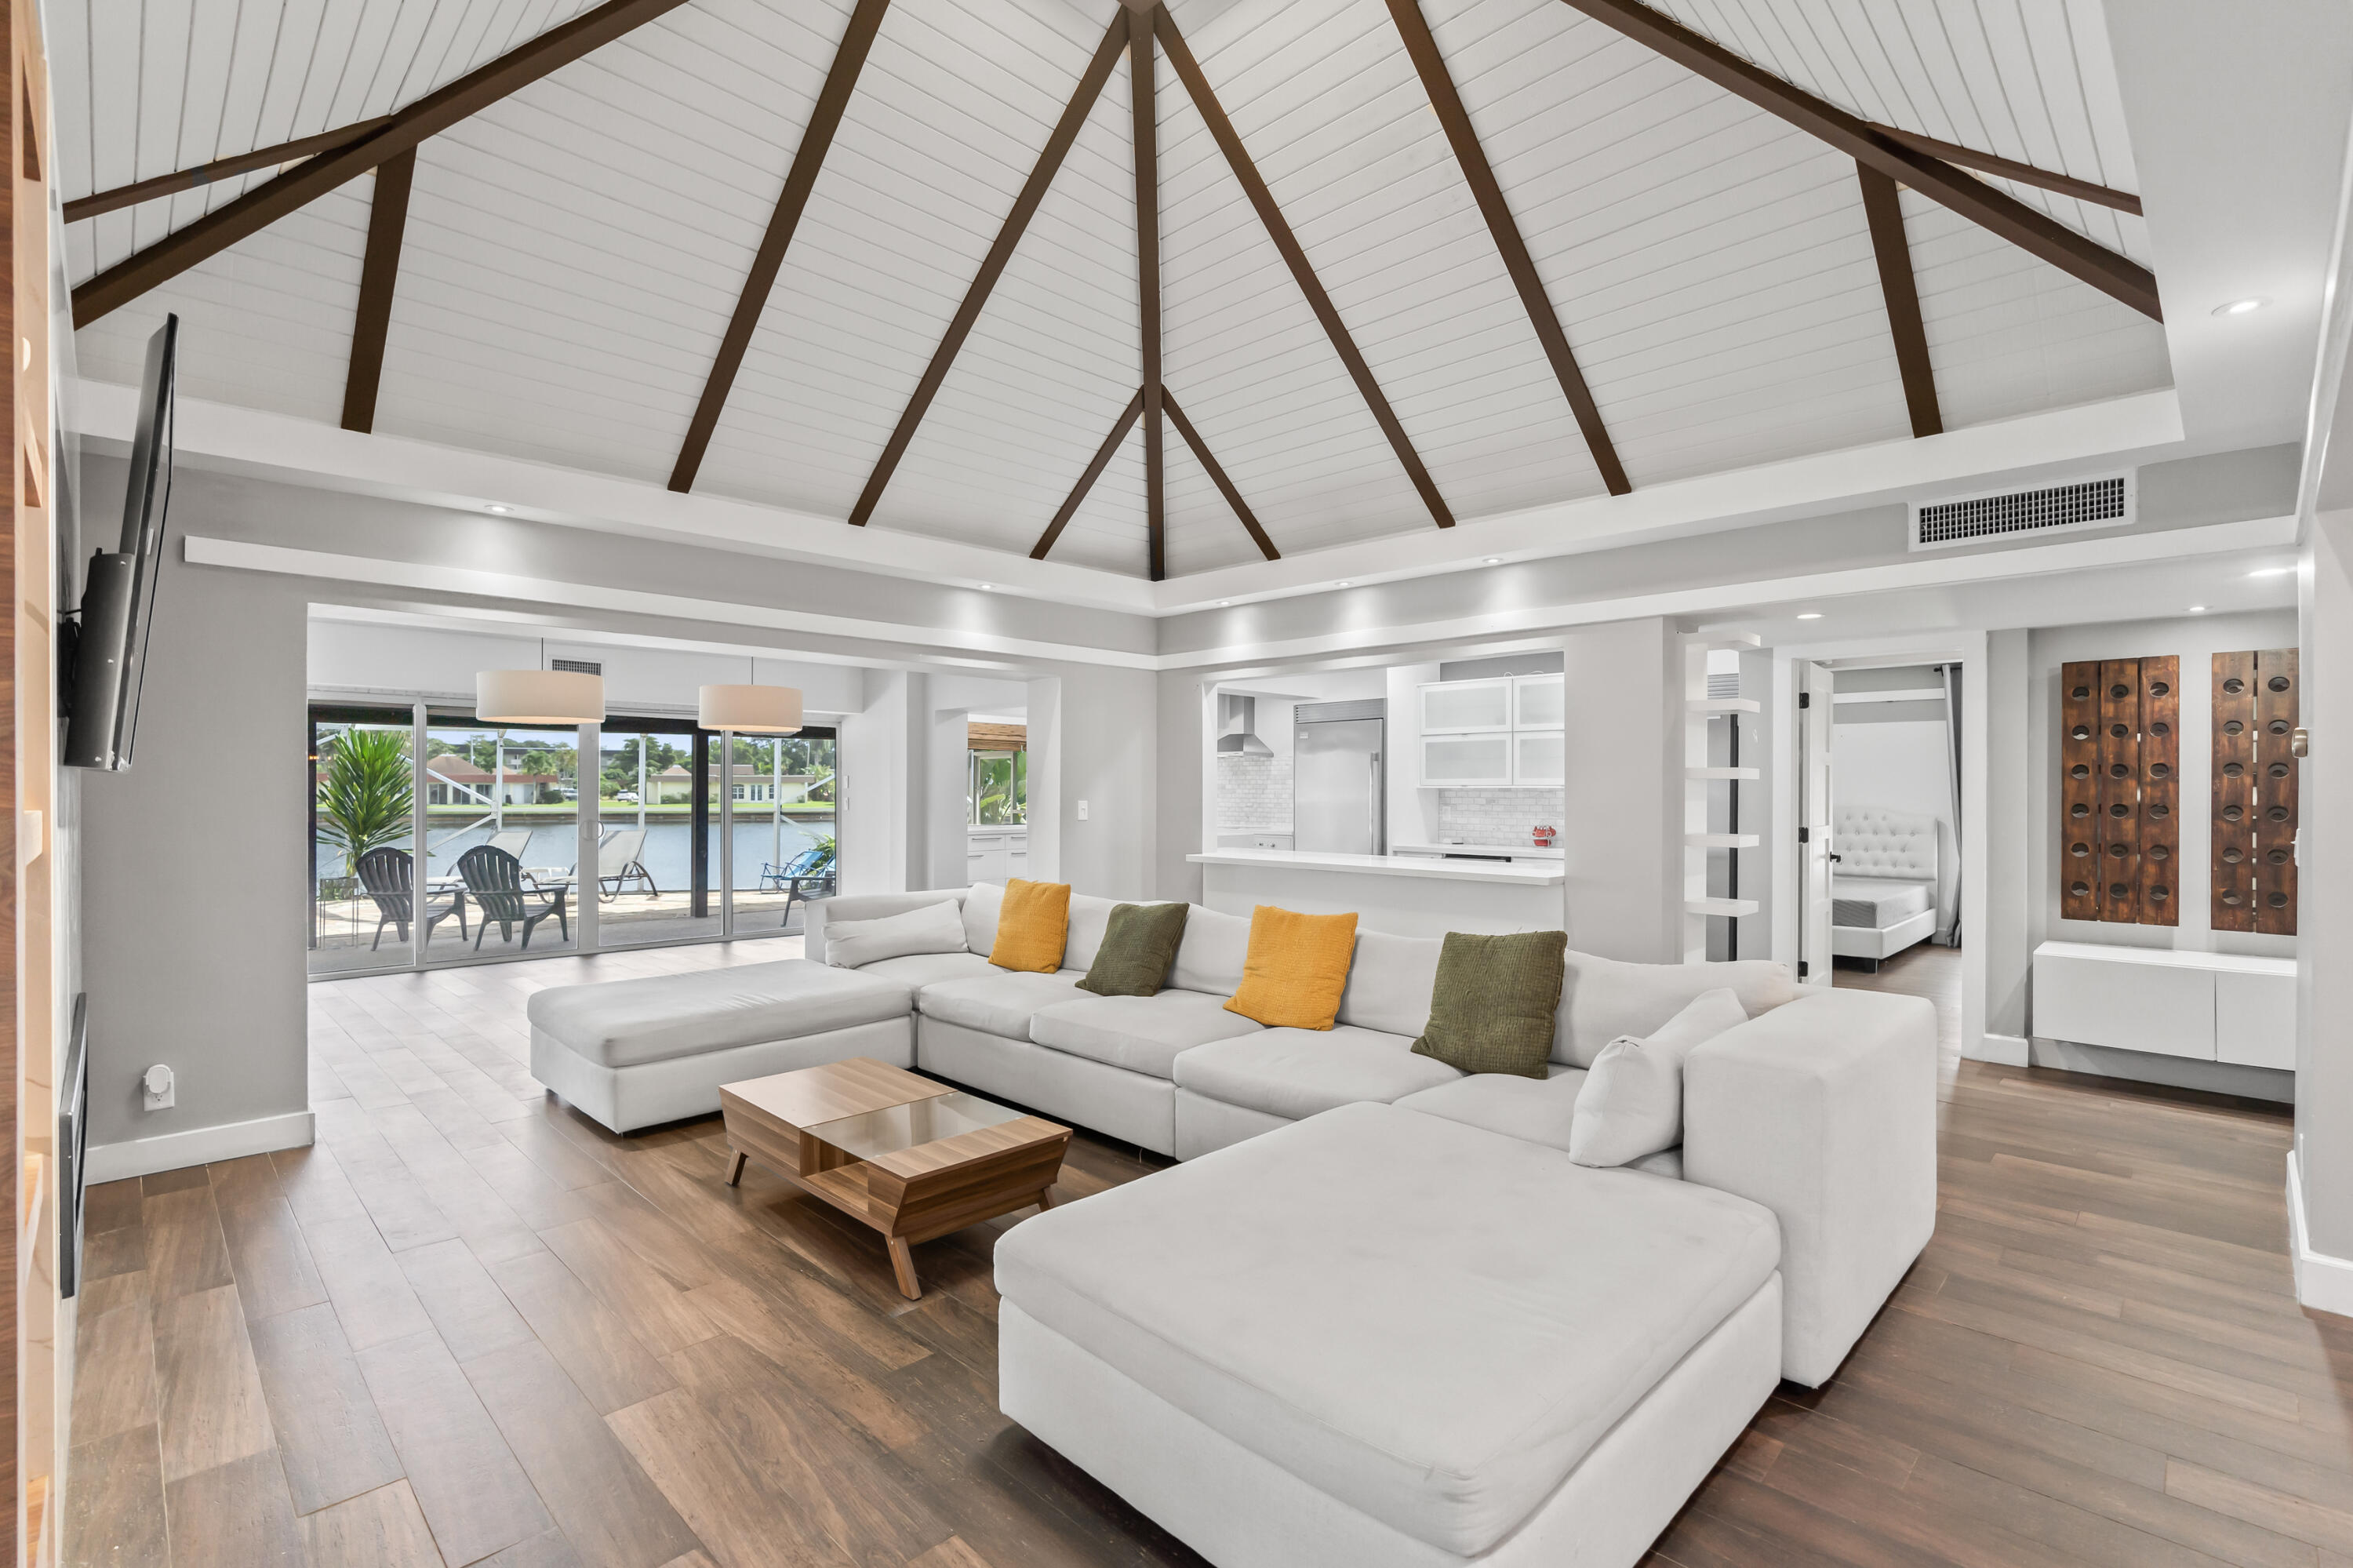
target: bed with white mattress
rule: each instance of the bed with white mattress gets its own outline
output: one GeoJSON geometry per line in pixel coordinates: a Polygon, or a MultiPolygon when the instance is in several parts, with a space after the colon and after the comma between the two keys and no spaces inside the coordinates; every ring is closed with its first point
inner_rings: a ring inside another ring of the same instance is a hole
{"type": "Polygon", "coordinates": [[[1857,959],[1874,970],[1882,960],[1934,935],[1937,923],[1938,834],[1936,817],[1872,806],[1839,807],[1834,817],[1833,839],[1839,867],[1832,879],[1831,950],[1834,955],[1857,959]]]}

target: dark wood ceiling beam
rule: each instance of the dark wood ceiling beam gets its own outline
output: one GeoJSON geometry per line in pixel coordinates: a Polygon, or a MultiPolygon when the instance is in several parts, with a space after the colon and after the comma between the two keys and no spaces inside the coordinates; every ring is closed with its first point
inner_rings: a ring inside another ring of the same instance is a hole
{"type": "Polygon", "coordinates": [[[1146,393],[1140,387],[1030,553],[1031,559],[1044,559],[1144,411],[1146,393]]]}
{"type": "Polygon", "coordinates": [[[672,492],[690,492],[774,286],[791,240],[886,12],[890,0],[859,0],[799,143],[779,197],[719,347],[668,484],[672,492]]]}
{"type": "Polygon", "coordinates": [[[1593,460],[1610,494],[1628,494],[1631,487],[1589,388],[1579,369],[1542,279],[1535,267],[1437,44],[1419,8],[1419,0],[1388,0],[1388,8],[1526,313],[1587,442],[1593,460]]]}
{"type": "Polygon", "coordinates": [[[390,117],[378,117],[306,137],[77,198],[63,205],[63,220],[69,224],[265,168],[297,161],[351,143],[384,126],[390,117]]]}
{"type": "Polygon", "coordinates": [[[1450,510],[1352,338],[1208,80],[1164,5],[1154,10],[1155,27],[1162,46],[1267,231],[1436,523],[1440,528],[1455,525],[1450,510]]]}
{"type": "Polygon", "coordinates": [[[1124,8],[1113,17],[1095,52],[1008,214],[878,461],[848,520],[855,526],[868,524],[891,478],[1030,221],[1128,42],[1124,8]]]}
{"type": "Polygon", "coordinates": [[[363,433],[372,433],[393,302],[398,274],[417,154],[413,149],[385,161],[376,168],[342,419],[343,428],[363,433]]]}
{"type": "Polygon", "coordinates": [[[1281,559],[1280,554],[1229,476],[1212,455],[1205,440],[1184,414],[1175,399],[1164,392],[1164,407],[1167,416],[1268,561],[1281,559]]]}
{"type": "Polygon", "coordinates": [[[1566,5],[1605,24],[1879,172],[1953,210],[2148,316],[2163,319],[2156,281],[2147,269],[2076,233],[2024,203],[1741,58],[1704,37],[1635,0],[1563,0],[1566,5]]]}
{"type": "Polygon", "coordinates": [[[1910,148],[1949,164],[2138,216],[2144,211],[2139,196],[1891,126],[1873,122],[1873,128],[1910,148]]]}
{"type": "Polygon", "coordinates": [[[74,325],[83,327],[280,218],[570,62],[685,4],[687,0],[608,0],[396,111],[374,132],[311,159],[95,275],[73,291],[74,325]]]}
{"type": "Polygon", "coordinates": [[[1127,13],[1138,258],[1149,579],[1155,582],[1166,579],[1165,490],[1159,232],[1156,164],[1156,75],[1153,44],[1153,22],[1148,11],[1131,8],[1127,13]]]}
{"type": "Polygon", "coordinates": [[[1943,427],[1896,182],[1870,166],[1857,163],[1857,172],[1914,436],[1922,437],[1942,433],[1943,427]]]}

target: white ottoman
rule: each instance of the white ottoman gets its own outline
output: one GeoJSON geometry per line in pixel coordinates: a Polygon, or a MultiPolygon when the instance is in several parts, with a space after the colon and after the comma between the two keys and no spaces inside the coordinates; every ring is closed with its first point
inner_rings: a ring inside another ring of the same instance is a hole
{"type": "Polygon", "coordinates": [[[904,984],[800,959],[677,975],[548,988],[528,1001],[533,1076],[617,1133],[719,1111],[721,1085],[858,1056],[913,1066],[912,991],[904,984]]]}

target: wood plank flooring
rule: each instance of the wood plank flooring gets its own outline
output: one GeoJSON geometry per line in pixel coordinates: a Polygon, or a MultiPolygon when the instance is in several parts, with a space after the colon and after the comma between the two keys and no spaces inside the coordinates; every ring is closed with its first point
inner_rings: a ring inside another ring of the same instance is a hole
{"type": "MultiPolygon", "coordinates": [[[[544,1568],[1039,1568],[1198,1564],[1200,1560],[996,1412],[992,1241],[1019,1215],[918,1247],[925,1299],[903,1301],[875,1237],[754,1169],[730,1190],[717,1118],[620,1140],[547,1098],[527,1073],[523,1001],[539,986],[789,957],[765,942],[745,951],[693,948],[333,981],[311,988],[315,1148],[94,1189],[78,1346],[68,1552],[70,1563],[544,1568]]],[[[1928,1252],[1830,1388],[1784,1387],[1651,1554],[1656,1566],[2353,1565],[2353,1323],[2303,1313],[2292,1299],[2282,1189],[2289,1122],[2283,1109],[1957,1060],[1958,954],[1921,947],[1851,982],[1931,996],[1946,1021],[1941,1224],[1928,1252]]],[[[1082,1135],[1064,1167],[1070,1198],[1143,1175],[1163,1161],[1082,1135]]]]}

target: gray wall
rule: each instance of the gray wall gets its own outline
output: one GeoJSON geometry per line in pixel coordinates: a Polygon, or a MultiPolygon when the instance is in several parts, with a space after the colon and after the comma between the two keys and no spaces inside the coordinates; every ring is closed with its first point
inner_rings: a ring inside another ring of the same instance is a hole
{"type": "Polygon", "coordinates": [[[1682,646],[1672,624],[1656,617],[1582,630],[1565,639],[1567,764],[1562,828],[1566,885],[1566,926],[1572,948],[1630,961],[1672,962],[1681,959],[1683,943],[1683,732],[1682,646]]]}
{"type": "Polygon", "coordinates": [[[2303,721],[2313,740],[2300,774],[2298,1047],[2295,1080],[2295,1130],[2310,1246],[2328,1257],[2353,1258],[2353,966],[2344,956],[2353,951],[2353,511],[2319,513],[2310,535],[2302,621],[2303,721]]]}
{"type": "MultiPolygon", "coordinates": [[[[169,559],[160,584],[132,769],[85,777],[82,810],[85,983],[90,996],[90,1144],[100,1146],[307,1109],[304,877],[306,596],[290,580],[208,571],[169,559]],[[177,1080],[174,1108],[146,1112],[138,1078],[154,1062],[172,1065],[177,1080]]],[[[200,510],[175,495],[175,512],[200,510]]]]}

